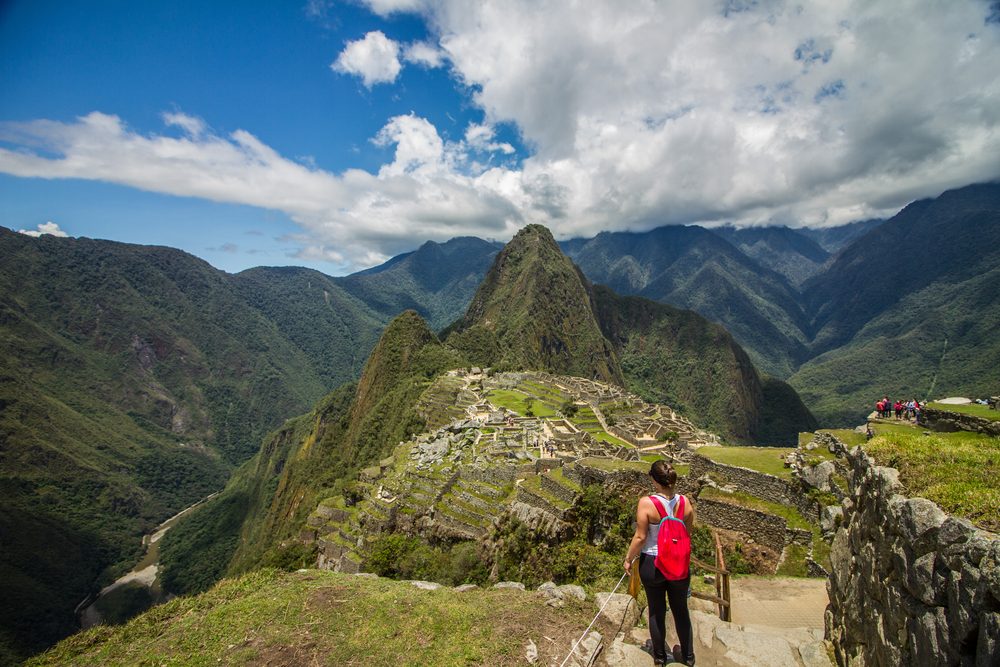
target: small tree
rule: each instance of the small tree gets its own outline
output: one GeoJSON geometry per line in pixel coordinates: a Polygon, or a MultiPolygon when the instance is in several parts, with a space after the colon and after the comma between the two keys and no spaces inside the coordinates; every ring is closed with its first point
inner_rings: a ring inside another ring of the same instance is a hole
{"type": "Polygon", "coordinates": [[[528,396],[523,401],[525,408],[525,416],[530,417],[534,417],[533,409],[533,405],[535,400],[534,397],[528,396]]]}
{"type": "Polygon", "coordinates": [[[563,414],[568,418],[571,418],[577,414],[579,408],[572,400],[568,400],[563,403],[560,409],[563,414]]]}

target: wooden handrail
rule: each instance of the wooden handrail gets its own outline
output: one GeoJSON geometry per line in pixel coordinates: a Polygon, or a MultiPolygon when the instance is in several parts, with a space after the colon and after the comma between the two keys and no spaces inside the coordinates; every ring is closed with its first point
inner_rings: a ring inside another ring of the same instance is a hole
{"type": "Polygon", "coordinates": [[[705,593],[701,593],[696,591],[692,591],[691,595],[696,598],[709,601],[715,604],[727,607],[731,605],[731,601],[716,596],[705,593]]]}
{"type": "Polygon", "coordinates": [[[727,622],[731,621],[731,610],[732,606],[730,584],[730,574],[726,567],[720,538],[717,532],[713,530],[716,564],[712,566],[696,558],[691,558],[692,566],[717,574],[715,581],[716,595],[691,591],[692,597],[709,601],[718,606],[720,619],[727,622]]]}

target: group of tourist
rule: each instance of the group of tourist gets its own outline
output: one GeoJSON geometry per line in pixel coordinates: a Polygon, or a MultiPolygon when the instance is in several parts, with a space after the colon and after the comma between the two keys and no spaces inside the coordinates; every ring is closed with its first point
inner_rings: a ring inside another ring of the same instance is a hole
{"type": "Polygon", "coordinates": [[[923,408],[920,402],[915,399],[910,399],[909,401],[897,400],[893,403],[886,395],[875,403],[875,407],[878,417],[888,419],[893,417],[898,420],[903,419],[914,421],[919,421],[921,413],[923,408]]]}

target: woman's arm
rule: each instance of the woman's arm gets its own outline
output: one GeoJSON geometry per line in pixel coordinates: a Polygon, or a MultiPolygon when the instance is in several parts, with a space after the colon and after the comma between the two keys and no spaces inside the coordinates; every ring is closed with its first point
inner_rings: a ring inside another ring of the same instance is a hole
{"type": "Polygon", "coordinates": [[[648,517],[649,509],[653,507],[652,502],[648,497],[643,497],[638,501],[636,512],[636,529],[627,552],[624,563],[625,570],[629,573],[633,561],[637,558],[646,539],[648,531],[648,517]]]}

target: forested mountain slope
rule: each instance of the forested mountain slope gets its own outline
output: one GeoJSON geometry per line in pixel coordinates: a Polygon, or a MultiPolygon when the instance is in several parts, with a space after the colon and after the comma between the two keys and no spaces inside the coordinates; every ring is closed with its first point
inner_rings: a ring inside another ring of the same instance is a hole
{"type": "Polygon", "coordinates": [[[645,233],[602,233],[584,243],[573,242],[564,245],[568,254],[593,283],[608,285],[619,294],[641,296],[677,307],[693,310],[704,317],[721,324],[744,346],[763,371],[784,378],[807,358],[808,325],[796,289],[785,276],[766,268],[714,232],[698,227],[660,227],[645,233]]]}

